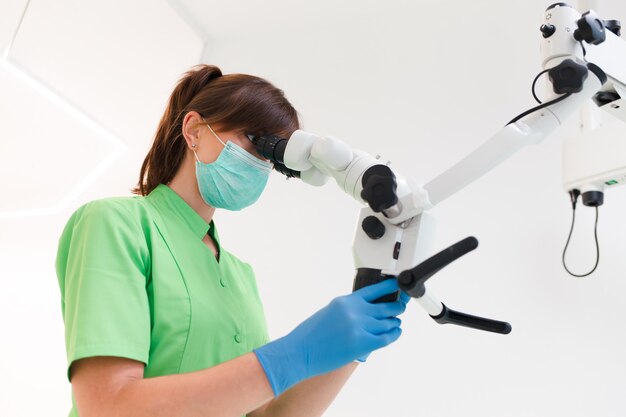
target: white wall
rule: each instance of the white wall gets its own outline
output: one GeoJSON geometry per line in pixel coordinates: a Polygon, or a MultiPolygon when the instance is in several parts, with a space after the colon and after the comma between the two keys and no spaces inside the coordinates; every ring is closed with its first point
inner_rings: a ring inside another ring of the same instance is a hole
{"type": "MultiPolygon", "coordinates": [[[[626,292],[623,211],[626,206],[626,188],[607,194],[599,225],[601,260],[596,274],[581,281],[567,276],[559,261],[570,223],[570,205],[560,183],[560,137],[525,150],[433,210],[438,222],[435,249],[440,249],[470,234],[480,240],[480,248],[437,275],[429,285],[451,308],[510,321],[514,332],[504,337],[435,323],[414,303],[403,317],[404,335],[395,345],[375,353],[357,372],[325,415],[338,416],[617,416],[625,415],[626,336],[620,295],[626,292]]],[[[224,72],[244,72],[264,76],[283,89],[300,112],[306,129],[339,137],[355,147],[387,157],[404,174],[426,182],[483,142],[514,116],[533,105],[529,84],[540,69],[538,30],[547,1],[405,2],[231,2],[224,4],[187,0],[179,2],[212,39],[204,61],[219,65],[224,72]]],[[[0,414],[5,415],[64,414],[69,406],[69,386],[65,380],[63,333],[53,260],[60,228],[77,205],[100,196],[128,194],[168,94],[179,74],[196,61],[203,46],[194,33],[161,2],[108,2],[91,12],[96,3],[62,1],[58,7],[34,0],[12,52],[13,60],[82,108],[123,142],[128,150],[62,211],[51,215],[0,220],[0,322],[7,342],[0,344],[0,414]],[[51,13],[66,18],[68,26],[61,31],[46,18],[51,13]],[[124,33],[110,33],[103,22],[114,22],[124,33]],[[168,35],[152,41],[161,27],[168,27],[168,35]],[[88,49],[75,36],[93,37],[88,49]]],[[[255,266],[272,337],[283,335],[333,297],[350,291],[353,275],[350,245],[359,206],[331,184],[318,189],[275,175],[258,204],[241,213],[217,213],[216,219],[224,245],[255,266]]],[[[593,263],[592,212],[581,207],[570,251],[571,267],[582,271],[593,263]]],[[[73,172],[72,164],[92,157],[90,147],[70,146],[56,155],[44,174],[73,172]]],[[[35,182],[43,174],[29,158],[39,147],[35,145],[0,160],[35,182]]],[[[606,0],[598,7],[602,17],[626,19],[626,6],[606,0]]],[[[21,136],[20,140],[63,140],[62,126],[51,132],[21,136]]],[[[28,198],[39,195],[43,185],[24,186],[28,198]]],[[[44,186],[62,193],[65,187],[53,177],[44,186]]],[[[19,126],[38,126],[37,119],[27,113],[19,126]]],[[[0,151],[15,138],[1,130],[0,151]]],[[[1,126],[10,122],[0,113],[1,126]]]]}

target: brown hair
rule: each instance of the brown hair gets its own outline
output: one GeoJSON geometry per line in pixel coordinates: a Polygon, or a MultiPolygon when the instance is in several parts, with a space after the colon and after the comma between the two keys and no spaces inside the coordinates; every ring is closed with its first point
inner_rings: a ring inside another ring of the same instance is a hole
{"type": "Polygon", "coordinates": [[[183,75],[170,96],[168,105],[159,123],[153,143],[141,167],[138,185],[131,191],[136,194],[145,196],[160,184],[167,184],[178,171],[186,151],[186,144],[182,132],[182,124],[185,114],[191,111],[197,111],[209,124],[217,126],[223,130],[241,130],[246,133],[261,134],[269,133],[287,137],[300,127],[297,112],[285,97],[283,92],[264,79],[247,74],[233,74],[223,75],[218,67],[211,65],[197,65],[183,75]]]}

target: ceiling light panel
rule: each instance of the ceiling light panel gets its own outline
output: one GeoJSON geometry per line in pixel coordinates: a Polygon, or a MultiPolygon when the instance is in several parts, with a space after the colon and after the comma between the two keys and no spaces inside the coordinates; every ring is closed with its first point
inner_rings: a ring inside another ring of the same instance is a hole
{"type": "Polygon", "coordinates": [[[0,68],[0,90],[3,94],[0,98],[0,178],[4,178],[0,185],[0,219],[6,217],[19,217],[30,213],[45,212],[54,208],[73,190],[80,186],[84,179],[110,155],[118,151],[119,146],[106,140],[92,128],[73,116],[65,109],[49,99],[39,90],[20,79],[3,64],[0,68]]]}
{"type": "Polygon", "coordinates": [[[172,88],[182,72],[198,62],[204,42],[165,0],[111,0],[104,2],[89,2],[74,0],[59,0],[52,2],[41,0],[31,0],[9,58],[19,66],[56,91],[132,147],[135,143],[143,147],[151,138],[172,88]]]}
{"type": "Polygon", "coordinates": [[[4,0],[0,2],[0,52],[2,55],[9,46],[17,28],[24,9],[27,3],[27,0],[4,0]]]}

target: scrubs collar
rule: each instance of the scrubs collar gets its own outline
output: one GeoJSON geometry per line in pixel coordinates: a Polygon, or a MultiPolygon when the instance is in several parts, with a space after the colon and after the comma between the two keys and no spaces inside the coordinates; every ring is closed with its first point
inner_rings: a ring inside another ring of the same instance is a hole
{"type": "Polygon", "coordinates": [[[209,233],[216,241],[218,239],[213,220],[210,225],[178,195],[178,194],[165,184],[159,184],[146,198],[151,200],[159,206],[172,212],[186,224],[199,239],[203,238],[205,234],[209,233]]]}

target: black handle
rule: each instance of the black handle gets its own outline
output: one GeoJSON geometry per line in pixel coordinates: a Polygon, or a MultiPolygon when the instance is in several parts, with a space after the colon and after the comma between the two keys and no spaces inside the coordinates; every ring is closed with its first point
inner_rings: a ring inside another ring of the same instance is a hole
{"type": "Polygon", "coordinates": [[[478,240],[474,237],[470,236],[458,242],[434,255],[421,263],[412,269],[401,272],[398,277],[398,282],[401,289],[409,295],[415,298],[419,298],[424,295],[425,291],[424,283],[436,273],[454,261],[478,247],[478,240]]]}
{"type": "MultiPolygon", "coordinates": [[[[356,276],[353,283],[353,292],[364,287],[376,284],[393,277],[383,274],[380,269],[364,268],[358,268],[356,276]]],[[[394,302],[399,300],[399,290],[392,293],[381,297],[373,301],[373,303],[394,302]]]]}
{"type": "Polygon", "coordinates": [[[443,309],[441,313],[436,316],[431,316],[438,324],[453,324],[480,330],[503,334],[508,334],[511,332],[512,328],[509,323],[475,316],[449,309],[446,305],[442,303],[443,309]]]}
{"type": "MultiPolygon", "coordinates": [[[[426,293],[425,282],[443,268],[464,255],[472,251],[478,247],[478,240],[474,237],[467,237],[434,255],[410,270],[402,271],[398,277],[399,288],[412,297],[419,298],[426,293]]],[[[480,330],[503,334],[507,334],[511,332],[512,328],[509,323],[471,315],[450,309],[442,303],[442,310],[437,316],[431,316],[435,321],[441,324],[453,324],[480,330]]]]}

